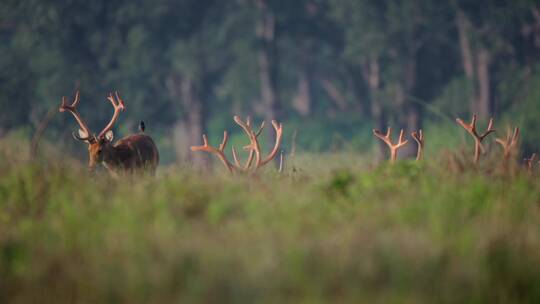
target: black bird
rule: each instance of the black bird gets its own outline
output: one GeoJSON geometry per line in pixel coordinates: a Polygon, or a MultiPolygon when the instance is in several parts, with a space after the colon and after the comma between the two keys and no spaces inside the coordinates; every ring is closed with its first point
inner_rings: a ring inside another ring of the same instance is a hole
{"type": "Polygon", "coordinates": [[[139,131],[143,133],[145,132],[145,125],[144,121],[140,121],[139,127],[139,131]]]}

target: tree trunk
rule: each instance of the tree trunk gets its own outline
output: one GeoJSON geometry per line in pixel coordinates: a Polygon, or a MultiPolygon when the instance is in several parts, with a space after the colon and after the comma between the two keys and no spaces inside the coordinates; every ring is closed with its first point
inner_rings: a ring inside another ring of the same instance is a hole
{"type": "Polygon", "coordinates": [[[311,111],[311,105],[312,101],[311,92],[311,83],[310,79],[309,74],[305,68],[300,71],[299,75],[298,84],[297,94],[293,101],[293,106],[300,115],[305,117],[310,115],[311,111]]]}
{"type": "Polygon", "coordinates": [[[458,35],[462,58],[462,63],[466,78],[468,82],[470,90],[469,91],[469,100],[470,110],[473,114],[478,112],[477,106],[475,72],[474,74],[475,67],[473,51],[470,42],[469,34],[471,29],[470,28],[470,24],[467,18],[463,12],[458,9],[456,16],[456,24],[458,31],[458,35]]]}
{"type": "MultiPolygon", "coordinates": [[[[277,94],[277,60],[275,34],[275,17],[273,13],[269,8],[266,0],[255,0],[256,6],[259,13],[259,18],[256,25],[256,35],[259,41],[258,56],[259,76],[261,93],[261,97],[264,107],[265,119],[268,121],[275,120],[279,120],[281,113],[281,106],[277,94]]],[[[275,140],[275,135],[270,128],[268,128],[270,136],[268,138],[268,146],[272,146],[275,140]]]]}
{"type": "Polygon", "coordinates": [[[319,81],[321,85],[321,86],[325,91],[326,93],[340,111],[345,111],[347,108],[347,102],[346,98],[343,93],[339,90],[337,86],[332,83],[329,79],[325,78],[320,78],[319,81]]]}
{"type": "MultiPolygon", "coordinates": [[[[411,99],[410,96],[414,94],[417,79],[416,75],[417,69],[416,50],[414,50],[405,65],[404,76],[404,84],[405,89],[404,91],[406,108],[405,106],[405,128],[408,134],[414,131],[417,131],[422,128],[422,115],[420,105],[411,99]]],[[[406,158],[415,158],[417,153],[417,148],[411,141],[411,143],[403,147],[402,156],[406,158]]]]}
{"type": "Polygon", "coordinates": [[[479,118],[483,119],[487,119],[492,115],[493,107],[491,98],[490,61],[490,53],[486,48],[482,47],[473,48],[470,43],[470,33],[474,30],[466,16],[462,11],[458,9],[456,15],[456,25],[458,29],[458,34],[462,57],[462,61],[465,74],[471,89],[469,93],[470,97],[470,109],[472,113],[478,114],[479,118]]]}
{"type": "Polygon", "coordinates": [[[459,41],[462,57],[462,62],[466,77],[471,80],[473,79],[474,75],[474,62],[471,48],[469,38],[469,25],[468,21],[466,17],[462,11],[458,11],[457,14],[456,23],[458,30],[459,41]]]}
{"type": "MultiPolygon", "coordinates": [[[[181,98],[184,104],[188,135],[189,145],[199,145],[202,138],[202,134],[207,134],[206,125],[206,118],[204,106],[199,94],[198,89],[192,79],[186,76],[181,83],[181,98]]],[[[204,169],[208,169],[209,165],[209,155],[205,153],[191,153],[191,160],[196,167],[204,169]]]]}
{"type": "Polygon", "coordinates": [[[491,116],[492,112],[490,80],[489,65],[490,67],[490,55],[488,50],[484,48],[479,48],[477,55],[477,73],[478,89],[477,98],[478,112],[479,118],[486,120],[491,116]]]}
{"type": "MultiPolygon", "coordinates": [[[[194,80],[189,77],[182,77],[178,75],[169,77],[167,84],[172,97],[180,99],[183,106],[183,113],[181,119],[179,131],[185,132],[184,138],[186,146],[177,148],[184,149],[188,149],[192,146],[202,144],[202,135],[207,133],[206,111],[198,88],[194,80]]],[[[184,153],[181,151],[177,151],[176,155],[185,155],[187,159],[180,160],[191,162],[197,168],[205,170],[209,168],[210,160],[209,156],[205,153],[195,152],[184,153]]]]}
{"type": "MultiPolygon", "coordinates": [[[[370,98],[371,110],[371,115],[373,120],[375,124],[375,128],[381,130],[383,133],[387,128],[384,116],[383,108],[381,102],[379,98],[380,92],[380,68],[378,58],[374,56],[368,61],[364,65],[363,70],[363,74],[368,86],[370,98]]],[[[387,154],[387,149],[385,143],[379,140],[376,141],[379,143],[379,153],[376,153],[376,159],[379,161],[385,159],[387,154]]]]}

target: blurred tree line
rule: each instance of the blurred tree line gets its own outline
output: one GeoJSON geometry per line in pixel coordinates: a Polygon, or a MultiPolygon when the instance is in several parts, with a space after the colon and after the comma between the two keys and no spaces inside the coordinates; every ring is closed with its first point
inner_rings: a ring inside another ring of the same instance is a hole
{"type": "MultiPolygon", "coordinates": [[[[384,129],[390,124],[410,130],[422,128],[424,124],[451,123],[456,116],[467,118],[475,112],[484,120],[491,116],[521,125],[524,130],[526,149],[533,150],[540,139],[540,106],[540,4],[533,0],[384,0],[230,0],[153,0],[81,1],[5,0],[0,3],[0,134],[24,128],[30,134],[46,111],[59,105],[62,95],[71,96],[77,88],[81,90],[81,113],[96,131],[108,120],[111,109],[104,96],[109,92],[118,89],[128,104],[119,126],[124,134],[134,130],[139,120],[146,121],[151,133],[177,141],[179,157],[202,163],[207,162],[206,156],[187,153],[187,146],[200,143],[202,133],[210,132],[212,137],[218,137],[224,128],[233,129],[232,114],[250,114],[260,119],[277,119],[285,122],[290,135],[294,129],[300,130],[299,145],[312,150],[329,150],[337,142],[354,140],[354,135],[360,133],[357,144],[365,150],[372,142],[370,129],[374,127],[384,129]]],[[[66,138],[76,126],[68,115],[57,115],[46,132],[52,140],[66,138]]]]}

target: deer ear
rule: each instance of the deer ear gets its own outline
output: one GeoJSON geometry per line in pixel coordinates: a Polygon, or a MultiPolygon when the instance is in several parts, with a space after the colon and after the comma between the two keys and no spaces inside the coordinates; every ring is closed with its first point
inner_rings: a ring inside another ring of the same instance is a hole
{"type": "Polygon", "coordinates": [[[112,142],[112,141],[114,137],[113,131],[112,130],[108,130],[105,134],[105,139],[110,142],[112,142]]]}
{"type": "Polygon", "coordinates": [[[78,129],[78,132],[73,132],[72,135],[76,140],[82,141],[88,143],[90,142],[90,137],[88,133],[80,129],[78,129]]]}
{"type": "Polygon", "coordinates": [[[89,134],[81,129],[78,129],[78,134],[79,138],[84,139],[89,137],[89,134]]]}

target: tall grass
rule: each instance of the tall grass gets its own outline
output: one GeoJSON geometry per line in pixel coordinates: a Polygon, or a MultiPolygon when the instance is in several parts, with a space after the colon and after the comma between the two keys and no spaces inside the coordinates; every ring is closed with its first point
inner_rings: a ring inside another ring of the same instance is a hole
{"type": "Polygon", "coordinates": [[[231,302],[296,303],[351,302],[357,303],[540,303],[540,186],[535,177],[525,174],[505,175],[492,172],[488,167],[452,172],[443,158],[425,163],[401,162],[394,166],[384,165],[375,168],[361,163],[361,157],[352,156],[346,161],[333,155],[299,156],[282,176],[269,170],[255,177],[231,177],[218,170],[212,175],[164,167],[156,179],[135,176],[112,179],[103,174],[90,176],[82,163],[49,159],[29,163],[4,150],[0,159],[0,303],[126,302],[131,303],[227,303],[231,302]]]}

